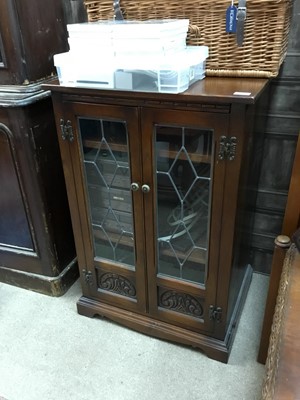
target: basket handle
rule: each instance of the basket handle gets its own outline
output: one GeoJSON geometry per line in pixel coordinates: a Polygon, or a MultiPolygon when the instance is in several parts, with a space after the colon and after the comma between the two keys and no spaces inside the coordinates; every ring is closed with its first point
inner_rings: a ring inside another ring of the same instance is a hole
{"type": "Polygon", "coordinates": [[[120,2],[119,0],[113,0],[114,16],[116,21],[117,20],[124,20],[124,17],[121,9],[120,2]]]}
{"type": "Polygon", "coordinates": [[[239,46],[243,46],[244,37],[244,33],[246,16],[247,9],[246,6],[246,0],[239,0],[238,2],[237,17],[236,15],[237,21],[237,26],[236,35],[237,45],[239,46]]]}
{"type": "Polygon", "coordinates": [[[201,33],[201,29],[196,25],[189,24],[188,30],[189,34],[194,35],[196,37],[200,37],[201,33]]]}

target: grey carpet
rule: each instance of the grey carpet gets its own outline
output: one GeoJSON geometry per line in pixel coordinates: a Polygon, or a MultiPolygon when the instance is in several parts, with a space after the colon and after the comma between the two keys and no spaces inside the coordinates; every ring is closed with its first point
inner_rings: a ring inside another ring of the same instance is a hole
{"type": "Polygon", "coordinates": [[[78,315],[76,309],[76,302],[81,293],[79,281],[62,297],[54,298],[0,283],[0,394],[9,400],[178,400],[259,400],[264,371],[264,367],[256,362],[262,318],[268,283],[268,279],[265,275],[254,274],[228,364],[224,364],[210,359],[196,350],[148,337],[108,321],[97,318],[92,319],[78,315]]]}

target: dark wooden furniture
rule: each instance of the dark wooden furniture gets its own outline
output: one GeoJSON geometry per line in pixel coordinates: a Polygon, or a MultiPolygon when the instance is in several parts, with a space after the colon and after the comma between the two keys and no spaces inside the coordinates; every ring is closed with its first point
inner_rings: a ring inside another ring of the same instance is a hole
{"type": "Polygon", "coordinates": [[[49,2],[42,2],[35,0],[2,0],[0,4],[0,180],[2,187],[0,195],[0,281],[55,296],[62,295],[78,277],[78,267],[68,204],[57,138],[50,93],[43,91],[40,84],[50,82],[56,72],[53,61],[53,55],[68,50],[66,23],[86,21],[86,15],[82,0],[56,0],[49,2]]]}
{"type": "Polygon", "coordinates": [[[45,87],[51,90],[79,263],[83,294],[78,303],[78,312],[88,316],[101,315],[147,334],[200,348],[210,357],[227,362],[238,319],[250,282],[252,272],[248,247],[249,210],[255,202],[253,195],[258,173],[249,173],[252,150],[261,140],[261,136],[254,127],[254,122],[260,122],[259,113],[255,119],[255,108],[263,105],[263,93],[267,83],[264,79],[236,79],[206,78],[181,94],[168,94],[81,89],[51,85],[45,87]]]}
{"type": "Polygon", "coordinates": [[[42,8],[40,0],[2,0],[0,3],[0,81],[1,85],[23,85],[23,89],[26,89],[26,85],[54,74],[56,73],[53,61],[53,55],[68,50],[66,22],[66,16],[64,12],[64,0],[54,0],[50,2],[43,2],[42,8]]]}
{"type": "Polygon", "coordinates": [[[300,137],[299,135],[295,156],[288,195],[285,213],[283,221],[282,234],[276,238],[271,273],[268,293],[266,303],[262,329],[260,345],[258,355],[258,362],[265,363],[268,351],[271,328],[276,301],[285,253],[290,244],[290,238],[300,225],[300,137]]]}
{"type": "Polygon", "coordinates": [[[0,180],[1,184],[0,205],[0,281],[55,296],[62,295],[78,276],[78,267],[64,179],[63,174],[50,95],[41,89],[33,94],[0,93],[0,180]]]}

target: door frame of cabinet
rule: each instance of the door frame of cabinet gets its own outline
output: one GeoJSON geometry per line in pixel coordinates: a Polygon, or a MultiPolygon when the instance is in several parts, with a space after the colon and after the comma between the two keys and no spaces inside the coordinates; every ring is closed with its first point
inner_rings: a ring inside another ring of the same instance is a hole
{"type": "Polygon", "coordinates": [[[90,228],[91,224],[89,210],[88,198],[85,180],[85,173],[82,160],[81,143],[80,133],[78,128],[77,117],[82,117],[108,119],[118,121],[125,121],[128,128],[128,150],[131,155],[130,161],[131,181],[136,182],[141,186],[142,178],[142,171],[140,167],[139,134],[137,107],[115,106],[92,104],[86,105],[78,103],[66,103],[63,114],[64,118],[71,122],[74,139],[71,144],[60,136],[61,149],[67,159],[63,162],[65,166],[72,165],[73,171],[68,172],[68,176],[73,175],[77,178],[73,182],[74,187],[70,188],[71,213],[74,221],[75,237],[80,233],[81,238],[77,252],[85,255],[79,259],[82,278],[84,295],[131,310],[145,313],[147,308],[147,289],[146,276],[144,267],[145,263],[144,255],[145,253],[143,236],[144,226],[142,216],[143,196],[141,191],[132,191],[132,206],[137,217],[134,218],[135,270],[117,264],[104,259],[95,260],[94,255],[94,249],[92,233],[90,228]],[[110,291],[98,290],[97,283],[101,276],[109,273],[114,274],[114,278],[130,283],[136,293],[134,296],[123,296],[110,291]],[[77,199],[76,203],[71,199],[77,199]]]}
{"type": "Polygon", "coordinates": [[[155,318],[184,327],[188,326],[196,331],[205,332],[213,332],[216,323],[209,315],[209,305],[216,305],[216,293],[219,268],[219,250],[211,250],[215,243],[219,243],[220,239],[222,223],[223,189],[225,177],[226,161],[218,162],[218,147],[221,135],[228,136],[229,114],[219,114],[217,119],[213,113],[190,111],[163,110],[143,107],[141,116],[143,134],[142,139],[143,164],[145,168],[143,172],[146,183],[153,187],[152,196],[144,195],[145,220],[155,222],[147,228],[147,235],[155,241],[157,216],[155,214],[155,184],[153,179],[155,171],[153,170],[154,158],[152,153],[153,145],[153,132],[155,124],[182,126],[193,128],[212,130],[213,134],[211,161],[213,168],[211,194],[212,204],[211,204],[209,236],[209,242],[206,282],[202,285],[167,277],[157,276],[157,262],[156,245],[147,246],[147,267],[149,294],[149,313],[155,318]],[[199,309],[203,308],[203,314],[200,319],[191,315],[175,312],[170,309],[163,308],[158,295],[159,287],[166,292],[169,291],[180,301],[187,296],[187,301],[195,300],[199,305],[199,309]],[[148,249],[152,250],[150,255],[148,249]]]}

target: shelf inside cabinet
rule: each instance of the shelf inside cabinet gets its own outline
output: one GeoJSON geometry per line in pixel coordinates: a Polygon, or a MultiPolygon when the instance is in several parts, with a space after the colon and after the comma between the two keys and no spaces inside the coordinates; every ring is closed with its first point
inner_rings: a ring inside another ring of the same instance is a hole
{"type": "MultiPolygon", "coordinates": [[[[83,141],[83,143],[84,147],[89,148],[94,148],[98,149],[100,147],[101,143],[100,141],[96,140],[87,139],[83,141]]],[[[122,152],[126,152],[128,151],[127,146],[126,144],[118,143],[109,143],[111,150],[116,151],[122,152]]]]}
{"type": "MultiPolygon", "coordinates": [[[[185,160],[185,154],[177,150],[166,150],[160,149],[157,151],[157,155],[164,158],[185,160]]],[[[192,152],[188,154],[192,162],[211,164],[211,154],[203,154],[192,152]]],[[[113,151],[126,152],[128,151],[127,145],[122,143],[109,143],[109,146],[113,151]]],[[[83,141],[84,147],[89,148],[96,148],[98,149],[101,143],[100,141],[91,139],[87,139],[83,141]]]]}
{"type": "MultiPolygon", "coordinates": [[[[120,243],[121,245],[133,247],[134,243],[134,241],[133,237],[127,236],[121,236],[120,234],[112,232],[109,232],[109,240],[114,243],[120,243]]],[[[103,232],[94,229],[94,234],[97,239],[103,240],[107,241],[108,237],[103,232]]]]}
{"type": "MultiPolygon", "coordinates": [[[[158,153],[157,156],[171,159],[175,159],[176,158],[181,160],[185,160],[186,158],[185,154],[182,152],[179,153],[177,150],[164,150],[160,149],[157,153],[158,153]]],[[[210,164],[211,162],[211,155],[205,155],[198,153],[191,153],[193,152],[189,153],[189,157],[191,161],[199,163],[203,163],[210,164]]]]}
{"type": "MultiPolygon", "coordinates": [[[[206,261],[207,252],[205,249],[201,249],[201,257],[197,256],[197,257],[190,256],[189,259],[191,261],[197,263],[204,264],[206,261]]],[[[165,249],[161,251],[161,255],[166,256],[172,258],[174,258],[174,253],[169,249],[165,249]]],[[[177,255],[180,257],[182,257],[186,254],[183,252],[178,252],[177,250],[177,255]]]]}

